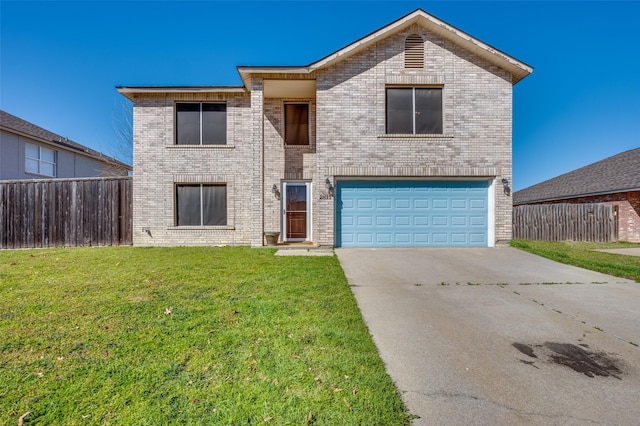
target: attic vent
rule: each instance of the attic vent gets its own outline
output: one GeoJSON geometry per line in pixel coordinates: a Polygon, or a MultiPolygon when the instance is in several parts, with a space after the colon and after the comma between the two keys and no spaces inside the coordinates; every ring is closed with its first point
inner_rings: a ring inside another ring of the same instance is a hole
{"type": "Polygon", "coordinates": [[[424,47],[423,40],[421,36],[417,34],[411,34],[406,38],[405,43],[405,68],[424,68],[424,47]]]}

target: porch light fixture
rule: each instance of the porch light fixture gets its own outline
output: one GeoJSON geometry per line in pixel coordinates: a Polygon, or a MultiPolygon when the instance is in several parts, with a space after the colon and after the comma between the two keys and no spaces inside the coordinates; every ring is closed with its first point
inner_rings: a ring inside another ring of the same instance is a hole
{"type": "Polygon", "coordinates": [[[280,191],[275,183],[274,185],[273,183],[272,189],[271,187],[271,192],[274,194],[277,199],[280,199],[281,193],[280,195],[280,191]]]}
{"type": "Polygon", "coordinates": [[[334,188],[329,178],[327,177],[325,180],[325,187],[331,197],[333,196],[333,192],[334,188]]]}
{"type": "Polygon", "coordinates": [[[504,193],[508,196],[509,195],[510,195],[511,190],[509,186],[509,180],[506,178],[502,178],[501,183],[502,181],[504,193]]]}

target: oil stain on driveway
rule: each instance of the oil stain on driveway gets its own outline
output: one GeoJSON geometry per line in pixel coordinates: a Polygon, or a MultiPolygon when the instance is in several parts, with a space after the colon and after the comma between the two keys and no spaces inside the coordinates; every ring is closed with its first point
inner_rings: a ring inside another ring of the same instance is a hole
{"type": "Polygon", "coordinates": [[[336,252],[382,358],[417,425],[482,425],[493,424],[572,425],[595,424],[639,425],[640,414],[640,284],[554,262],[508,247],[473,249],[424,248],[406,249],[337,249],[336,252]]]}

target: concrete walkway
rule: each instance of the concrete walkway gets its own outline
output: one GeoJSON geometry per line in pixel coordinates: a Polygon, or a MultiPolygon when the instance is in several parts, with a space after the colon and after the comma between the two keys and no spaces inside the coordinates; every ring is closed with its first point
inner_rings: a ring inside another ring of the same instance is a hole
{"type": "Polygon", "coordinates": [[[339,259],[388,372],[396,384],[410,412],[418,417],[412,425],[474,425],[499,424],[568,425],[599,424],[637,425],[640,414],[638,399],[640,378],[640,284],[553,262],[512,248],[481,249],[335,249],[339,259]]]}
{"type": "Polygon", "coordinates": [[[599,251],[608,253],[625,255],[632,256],[636,256],[640,257],[640,248],[624,248],[622,249],[600,249],[595,251],[599,251]]]}

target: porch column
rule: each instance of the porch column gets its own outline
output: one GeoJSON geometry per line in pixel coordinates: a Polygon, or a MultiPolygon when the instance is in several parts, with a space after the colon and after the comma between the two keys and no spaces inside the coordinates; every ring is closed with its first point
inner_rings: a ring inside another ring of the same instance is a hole
{"type": "Polygon", "coordinates": [[[252,78],[251,83],[251,150],[252,154],[251,169],[252,180],[251,199],[251,247],[257,247],[263,246],[264,214],[264,124],[264,111],[263,88],[263,82],[262,78],[252,78]]]}

